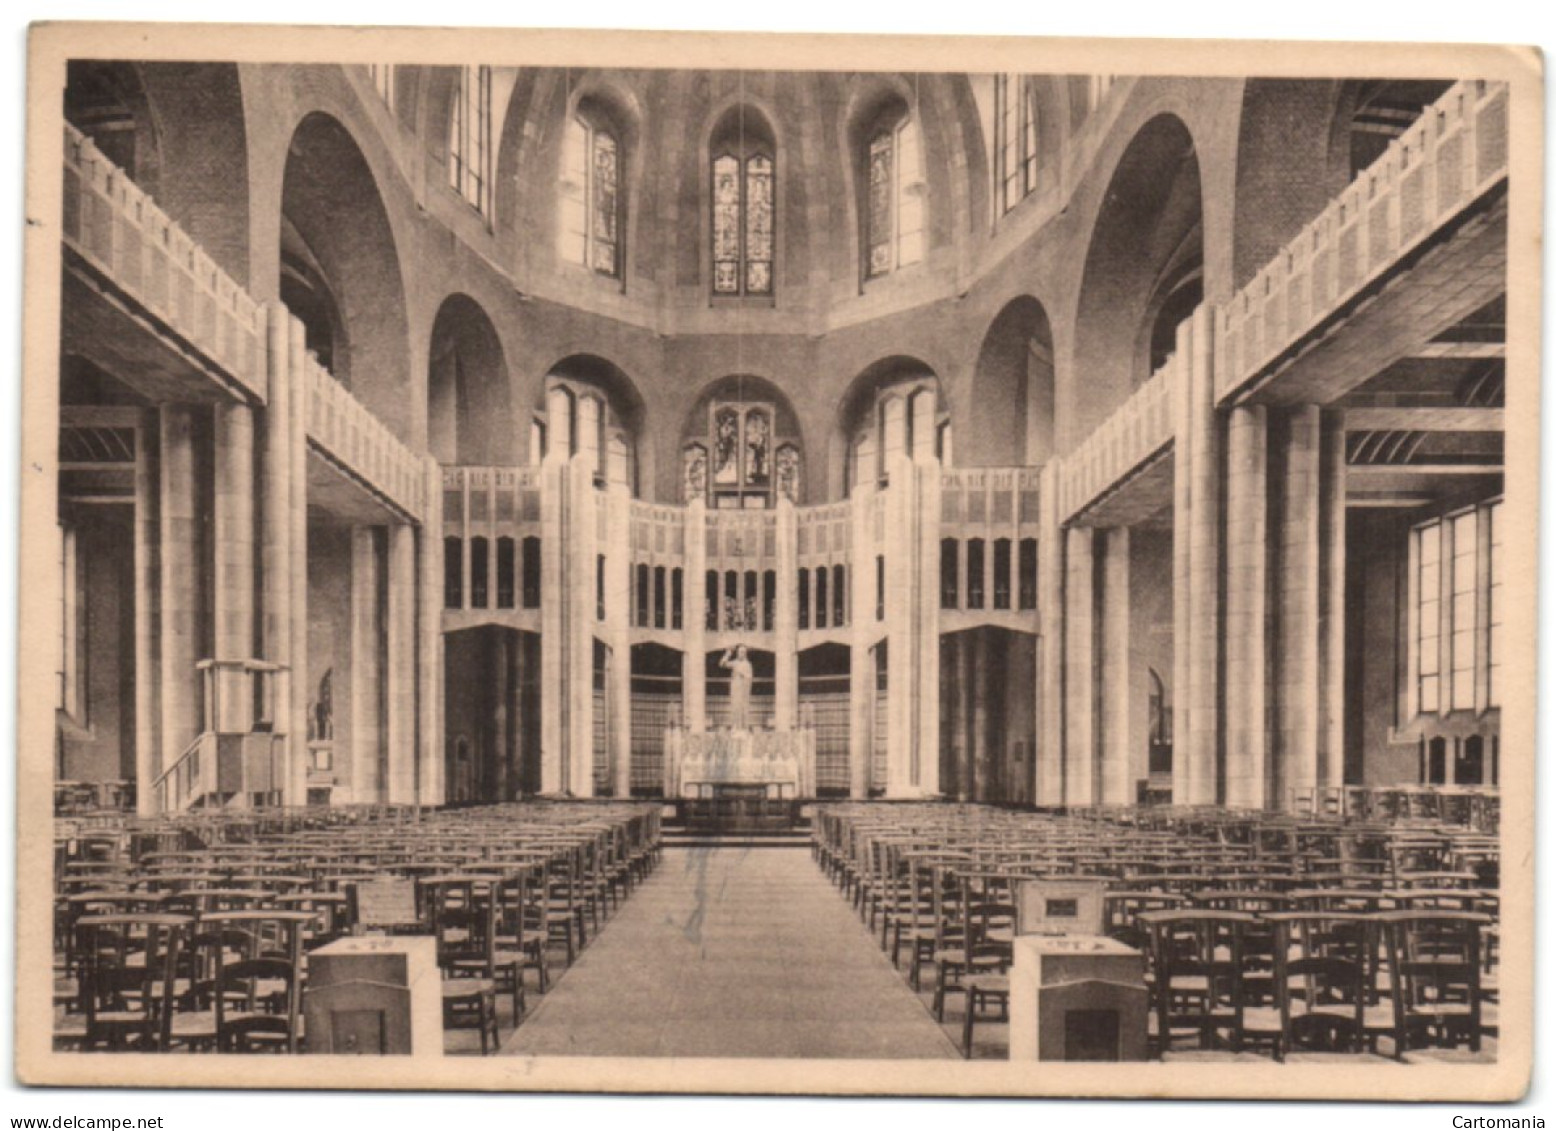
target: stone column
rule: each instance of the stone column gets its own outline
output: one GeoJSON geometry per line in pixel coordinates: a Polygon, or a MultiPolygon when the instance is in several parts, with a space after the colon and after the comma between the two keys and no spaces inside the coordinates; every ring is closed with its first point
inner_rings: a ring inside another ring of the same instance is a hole
{"type": "Polygon", "coordinates": [[[390,803],[413,805],[416,801],[415,742],[416,707],[415,698],[415,529],[407,523],[394,523],[388,529],[388,558],[386,676],[386,737],[388,752],[388,789],[390,803]]]}
{"type": "Polygon", "coordinates": [[[169,405],[160,409],[160,497],[161,541],[160,568],[161,607],[162,771],[168,770],[202,731],[201,678],[195,667],[199,660],[201,572],[199,528],[200,520],[196,487],[195,412],[187,406],[169,405]]]}
{"type": "Polygon", "coordinates": [[[1278,622],[1278,668],[1274,741],[1277,804],[1290,809],[1295,799],[1318,785],[1321,688],[1319,637],[1320,595],[1320,410],[1315,406],[1301,406],[1286,413],[1280,486],[1282,516],[1277,536],[1280,567],[1276,595],[1278,622]]]}
{"type": "MultiPolygon", "coordinates": [[[[1344,786],[1345,754],[1346,479],[1347,467],[1343,413],[1326,410],[1321,418],[1320,575],[1321,748],[1318,785],[1328,790],[1344,786]]],[[[1477,664],[1477,672],[1483,671],[1483,664],[1477,664]]]]}
{"type": "MultiPolygon", "coordinates": [[[[585,435],[592,434],[586,411],[580,421],[580,451],[569,468],[570,513],[568,522],[566,551],[571,560],[569,589],[564,590],[570,618],[566,636],[565,705],[567,724],[567,763],[563,779],[564,791],[573,797],[594,797],[594,646],[597,631],[605,629],[597,615],[598,567],[597,511],[602,501],[594,485],[598,456],[586,447],[585,435]]],[[[580,408],[596,402],[580,397],[580,408]]]]}
{"type": "MultiPolygon", "coordinates": [[[[272,721],[277,732],[285,735],[285,763],[289,770],[294,762],[307,760],[307,731],[293,731],[293,704],[307,675],[293,671],[292,643],[293,589],[293,538],[295,531],[292,476],[292,446],[296,438],[293,402],[294,377],[291,365],[290,339],[292,316],[279,302],[268,305],[268,400],[263,418],[264,430],[262,509],[263,569],[261,643],[264,658],[280,667],[273,677],[272,721]]],[[[306,586],[306,575],[296,584],[306,586]]]]}
{"type": "Polygon", "coordinates": [[[682,685],[684,723],[691,731],[702,733],[706,726],[706,669],[705,646],[706,616],[706,505],[700,497],[689,504],[685,513],[685,574],[683,580],[683,630],[682,685]]]}
{"type": "MultiPolygon", "coordinates": [[[[606,540],[602,547],[607,559],[605,637],[609,644],[607,680],[608,717],[610,725],[608,744],[611,756],[613,794],[619,798],[631,797],[631,657],[630,612],[633,581],[632,532],[632,501],[627,482],[624,445],[618,453],[613,442],[610,474],[606,493],[597,500],[607,508],[606,540]]],[[[670,600],[668,570],[664,598],[670,600]]],[[[664,620],[667,626],[671,620],[666,612],[664,620]]]]}
{"type": "Polygon", "coordinates": [[[572,400],[566,390],[554,386],[547,391],[547,446],[540,468],[541,500],[541,794],[556,795],[563,791],[569,736],[566,697],[571,606],[567,598],[574,580],[570,577],[572,557],[569,552],[571,477],[569,473],[572,400]]]}
{"type": "Polygon", "coordinates": [[[1266,615],[1268,543],[1267,508],[1267,426],[1265,406],[1255,405],[1232,408],[1228,423],[1225,633],[1227,655],[1225,678],[1226,771],[1226,805],[1238,809],[1259,809],[1267,804],[1268,723],[1266,698],[1268,633],[1266,615]]]}
{"type": "Polygon", "coordinates": [[[1038,707],[1038,728],[1034,749],[1034,800],[1038,805],[1051,806],[1063,804],[1063,776],[1064,570],[1064,531],[1059,522],[1058,482],[1061,463],[1053,459],[1041,470],[1039,489],[1040,532],[1038,550],[1039,650],[1036,679],[1036,700],[1038,707]]]}
{"type": "Polygon", "coordinates": [[[916,552],[913,466],[907,450],[907,398],[894,394],[883,401],[883,444],[888,483],[884,499],[887,517],[883,552],[886,560],[886,634],[888,645],[887,738],[887,773],[886,790],[888,798],[906,798],[918,796],[915,730],[914,679],[916,642],[912,636],[914,601],[913,587],[916,552]]]}
{"type": "Polygon", "coordinates": [[[871,517],[877,491],[873,460],[868,477],[857,480],[851,500],[852,561],[854,565],[854,615],[850,628],[850,726],[849,735],[850,797],[863,800],[869,796],[874,725],[875,679],[872,646],[885,629],[876,618],[876,556],[871,517]]]}
{"type": "Polygon", "coordinates": [[[977,784],[975,778],[975,748],[973,703],[977,689],[977,673],[972,633],[963,632],[953,636],[955,653],[956,686],[953,701],[953,750],[956,772],[955,788],[957,801],[966,802],[974,800],[977,784]]]}
{"type": "Polygon", "coordinates": [[[445,737],[443,721],[444,699],[444,639],[442,629],[444,554],[444,531],[442,501],[442,469],[430,455],[425,462],[425,509],[418,542],[419,586],[417,612],[417,746],[417,800],[424,805],[444,804],[445,737]]]}
{"type": "Polygon", "coordinates": [[[1175,734],[1175,744],[1184,740],[1188,766],[1188,804],[1211,805],[1217,803],[1217,761],[1219,742],[1220,545],[1220,446],[1212,367],[1211,318],[1205,305],[1179,328],[1178,353],[1187,359],[1187,372],[1180,368],[1180,378],[1188,376],[1191,401],[1186,437],[1191,454],[1187,535],[1190,541],[1188,591],[1189,608],[1188,727],[1186,734],[1175,734]]]}
{"type": "Polygon", "coordinates": [[[308,696],[306,690],[311,682],[309,660],[308,516],[307,437],[308,372],[318,366],[307,356],[304,325],[296,318],[288,318],[288,369],[291,379],[289,452],[291,505],[290,568],[292,572],[290,623],[291,640],[292,692],[287,725],[296,739],[288,744],[286,786],[283,795],[287,804],[300,805],[306,803],[308,766],[307,737],[308,696]]]}
{"type": "MultiPolygon", "coordinates": [[[[792,730],[799,722],[797,606],[797,514],[791,501],[780,497],[776,512],[776,589],[774,602],[775,656],[775,727],[780,730],[792,730]]],[[[857,598],[859,581],[857,563],[850,566],[850,611],[854,620],[860,615],[860,606],[857,598]]]]}
{"type": "Polygon", "coordinates": [[[494,634],[493,654],[489,676],[493,693],[493,716],[494,800],[505,801],[511,798],[513,740],[511,686],[512,681],[510,635],[506,630],[500,630],[494,634]]]}
{"type": "Polygon", "coordinates": [[[1100,643],[1101,649],[1100,695],[1101,709],[1101,803],[1109,805],[1126,805],[1132,802],[1132,750],[1130,729],[1131,687],[1130,629],[1131,621],[1130,584],[1130,530],[1124,526],[1107,530],[1103,536],[1103,564],[1100,643]]]}
{"type": "Polygon", "coordinates": [[[381,648],[380,564],[373,527],[359,526],[351,530],[351,640],[350,752],[352,801],[361,804],[388,800],[387,786],[380,772],[384,733],[381,725],[383,654],[381,648]]]}
{"type": "MultiPolygon", "coordinates": [[[[254,658],[254,562],[254,431],[252,410],[246,404],[222,403],[214,406],[214,505],[213,509],[214,577],[214,658],[220,661],[246,661],[254,658]]],[[[217,729],[228,733],[248,731],[252,724],[252,689],[243,669],[222,667],[216,673],[217,729]]]]}
{"type": "Polygon", "coordinates": [[[988,802],[992,775],[991,756],[988,739],[992,719],[991,702],[992,685],[996,674],[991,669],[989,639],[986,630],[975,630],[964,639],[972,646],[966,650],[967,660],[963,666],[964,673],[971,672],[968,686],[970,714],[970,731],[968,747],[967,792],[970,801],[988,802]]]}
{"type": "Polygon", "coordinates": [[[1171,369],[1174,427],[1173,468],[1173,658],[1172,697],[1173,722],[1172,801],[1174,805],[1189,805],[1192,794],[1189,749],[1190,718],[1191,622],[1190,600],[1192,524],[1191,503],[1194,454],[1191,433],[1193,425],[1193,393],[1188,366],[1182,350],[1183,338],[1180,329],[1179,348],[1169,363],[1171,369]]]}
{"type": "Polygon", "coordinates": [[[1063,803],[1068,807],[1088,806],[1094,803],[1096,747],[1095,719],[1096,671],[1094,640],[1094,530],[1083,527],[1069,527],[1066,538],[1064,710],[1065,719],[1063,803]]]}
{"type": "Polygon", "coordinates": [[[939,538],[942,488],[940,464],[934,454],[934,420],[931,412],[926,423],[917,423],[925,414],[918,407],[927,402],[932,410],[934,394],[927,389],[915,395],[915,450],[913,515],[914,519],[912,608],[913,616],[909,639],[914,650],[913,684],[914,716],[912,735],[915,746],[915,788],[920,797],[940,795],[940,677],[939,538]]]}
{"type": "Polygon", "coordinates": [[[160,740],[160,609],[159,496],[158,467],[153,457],[158,425],[155,411],[141,414],[136,434],[134,545],[135,685],[135,732],[137,816],[155,816],[162,801],[152,789],[163,768],[160,740]]]}

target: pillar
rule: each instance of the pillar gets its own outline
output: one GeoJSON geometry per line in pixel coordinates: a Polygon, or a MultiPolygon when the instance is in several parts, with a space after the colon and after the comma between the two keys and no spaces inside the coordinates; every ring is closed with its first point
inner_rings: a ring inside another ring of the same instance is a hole
{"type": "Polygon", "coordinates": [[[991,665],[989,636],[986,630],[979,629],[967,634],[965,641],[972,646],[966,650],[968,661],[962,669],[972,675],[968,685],[969,696],[970,733],[968,746],[967,795],[969,800],[982,802],[990,800],[990,785],[992,777],[991,754],[988,739],[992,718],[991,703],[994,674],[991,665]]]}
{"type": "Polygon", "coordinates": [[[973,707],[977,692],[978,673],[972,633],[965,632],[954,635],[956,675],[953,740],[953,746],[956,768],[956,800],[964,802],[971,801],[976,797],[977,782],[975,774],[976,724],[973,707]]]}
{"type": "Polygon", "coordinates": [[[376,803],[387,799],[387,787],[380,774],[382,742],[381,679],[383,656],[381,649],[380,566],[373,527],[359,526],[351,530],[350,620],[351,676],[350,682],[351,796],[356,803],[376,803]]]}
{"type": "MultiPolygon", "coordinates": [[[[272,719],[277,732],[284,734],[284,759],[289,772],[294,761],[306,761],[307,731],[293,731],[294,690],[307,675],[292,670],[293,563],[292,544],[294,535],[292,469],[292,446],[295,436],[290,339],[291,314],[278,302],[267,306],[268,399],[263,418],[264,430],[262,512],[262,536],[261,645],[263,657],[280,668],[273,677],[272,719]]],[[[283,793],[290,793],[290,772],[283,793]]],[[[306,586],[306,573],[296,583],[306,586]]]]}
{"type": "MultiPolygon", "coordinates": [[[[776,587],[774,607],[775,693],[775,729],[791,730],[799,723],[797,604],[797,517],[792,501],[780,496],[776,511],[776,587]]],[[[861,606],[858,600],[859,570],[856,562],[850,564],[850,623],[861,614],[861,606]]]]}
{"type": "Polygon", "coordinates": [[[1102,531],[1102,576],[1100,649],[1101,803],[1108,805],[1127,805],[1133,802],[1130,715],[1132,690],[1130,628],[1130,530],[1125,526],[1102,531]]]}
{"type": "Polygon", "coordinates": [[[396,804],[416,803],[415,734],[416,713],[414,660],[415,634],[415,528],[407,523],[394,523],[388,529],[385,689],[386,705],[385,731],[388,760],[388,800],[396,804]]]}
{"type": "Polygon", "coordinates": [[[916,642],[912,635],[915,609],[913,587],[916,555],[914,469],[909,455],[907,428],[908,406],[906,397],[894,394],[883,401],[883,446],[888,483],[883,500],[886,510],[883,552],[886,571],[886,636],[888,645],[887,736],[887,768],[886,793],[889,798],[917,797],[919,772],[915,737],[914,680],[916,642]]]}
{"type": "Polygon", "coordinates": [[[570,523],[571,478],[569,474],[572,398],[564,388],[554,386],[547,390],[546,450],[541,465],[541,557],[542,561],[541,640],[541,793],[554,796],[563,792],[568,736],[566,693],[570,645],[568,633],[572,617],[566,595],[570,592],[572,557],[567,551],[570,523]]]}
{"type": "Polygon", "coordinates": [[[1064,696],[1064,772],[1063,803],[1069,807],[1093,805],[1095,797],[1094,768],[1096,748],[1095,719],[1096,676],[1094,627],[1094,530],[1082,527],[1069,527],[1066,533],[1064,696]]]}
{"type": "Polygon", "coordinates": [[[1187,648],[1187,732],[1175,732],[1175,802],[1177,798],[1177,764],[1180,744],[1186,760],[1187,805],[1214,805],[1218,798],[1220,591],[1220,444],[1215,402],[1209,307],[1202,306],[1178,330],[1178,351],[1187,361],[1179,370],[1179,380],[1187,379],[1189,394],[1187,430],[1179,433],[1177,444],[1189,450],[1188,514],[1175,522],[1175,538],[1181,528],[1189,540],[1187,648]]]}
{"type": "MultiPolygon", "coordinates": [[[[1343,413],[1327,410],[1321,417],[1320,550],[1321,569],[1320,578],[1321,745],[1318,786],[1335,790],[1345,784],[1345,739],[1346,489],[1347,465],[1343,413]]],[[[1477,672],[1484,671],[1484,664],[1477,664],[1477,672]]],[[[1489,750],[1483,763],[1489,766],[1489,750]]]]}
{"type": "MultiPolygon", "coordinates": [[[[632,502],[626,476],[625,445],[613,440],[610,473],[604,495],[597,493],[597,501],[607,508],[608,518],[604,530],[605,540],[600,548],[607,560],[607,581],[605,638],[609,646],[606,681],[608,732],[613,795],[621,799],[631,796],[631,655],[630,614],[633,579],[632,539],[632,502]]],[[[664,601],[670,601],[668,566],[664,601]]],[[[671,622],[667,611],[664,623],[671,622]]]]}
{"type": "Polygon", "coordinates": [[[1063,804],[1063,689],[1064,607],[1063,603],[1064,533],[1059,521],[1058,478],[1060,462],[1051,460],[1041,471],[1039,487],[1038,604],[1039,639],[1036,678],[1038,730],[1034,747],[1034,800],[1039,805],[1050,806],[1063,804]]]}
{"type": "Polygon", "coordinates": [[[872,646],[882,635],[885,626],[876,619],[876,548],[872,526],[872,512],[877,494],[877,483],[872,456],[867,462],[861,454],[861,464],[869,462],[868,475],[857,478],[850,500],[852,547],[851,559],[854,570],[854,614],[850,627],[850,725],[849,734],[850,798],[865,799],[869,797],[873,746],[875,687],[876,681],[872,646]]]}
{"type": "Polygon", "coordinates": [[[158,468],[152,457],[157,426],[155,412],[142,413],[138,426],[135,470],[134,579],[135,744],[137,816],[154,816],[161,802],[152,788],[162,771],[162,752],[160,748],[160,569],[158,523],[159,495],[158,468]]]}
{"type": "MultiPolygon", "coordinates": [[[[594,485],[598,454],[587,449],[585,437],[592,433],[587,412],[580,417],[580,451],[569,468],[569,511],[565,551],[570,559],[570,587],[562,590],[570,618],[564,634],[567,650],[564,668],[567,738],[562,790],[568,795],[585,799],[594,795],[594,646],[597,633],[606,628],[597,616],[598,554],[604,544],[597,537],[598,509],[603,500],[594,485]]],[[[579,401],[580,408],[596,403],[586,396],[579,401]]]]}
{"type": "Polygon", "coordinates": [[[912,556],[911,623],[909,637],[914,659],[911,692],[913,702],[914,786],[918,795],[930,797],[940,795],[940,632],[939,523],[941,511],[941,467],[934,451],[934,390],[921,390],[915,397],[913,530],[911,546],[912,556]],[[927,415],[921,409],[925,403],[931,408],[927,415]]]}
{"type": "Polygon", "coordinates": [[[170,404],[160,409],[160,538],[162,742],[161,768],[164,773],[182,756],[202,730],[200,678],[195,666],[199,660],[200,595],[199,524],[196,478],[194,409],[170,404]]]}
{"type": "Polygon", "coordinates": [[[1237,810],[1263,808],[1268,800],[1267,650],[1269,643],[1266,615],[1268,544],[1267,506],[1268,484],[1266,407],[1257,405],[1232,408],[1228,422],[1225,632],[1226,805],[1237,810]]]}
{"type": "Polygon", "coordinates": [[[1274,737],[1276,804],[1289,809],[1297,797],[1308,793],[1318,785],[1321,691],[1319,624],[1320,608],[1320,410],[1315,406],[1300,406],[1287,412],[1282,439],[1283,458],[1279,483],[1281,518],[1276,537],[1279,564],[1276,598],[1278,625],[1276,636],[1278,667],[1274,737]]]}
{"type": "MultiPolygon", "coordinates": [[[[247,404],[224,403],[214,406],[214,495],[213,518],[214,580],[214,658],[221,661],[246,661],[254,658],[254,561],[254,431],[252,410],[247,404]]],[[[220,667],[216,672],[218,718],[213,722],[218,731],[247,732],[252,724],[252,691],[242,668],[220,667]]]]}
{"type": "Polygon", "coordinates": [[[307,687],[310,682],[308,635],[308,575],[307,378],[310,367],[317,367],[306,351],[304,326],[298,319],[288,317],[288,368],[291,380],[289,412],[290,426],[287,448],[290,459],[290,567],[293,578],[290,593],[290,636],[292,691],[287,718],[293,740],[287,746],[287,774],[283,800],[295,806],[307,802],[307,687]]]}
{"type": "Polygon", "coordinates": [[[417,613],[417,799],[423,805],[441,805],[445,802],[444,705],[444,641],[442,623],[444,557],[441,467],[430,455],[425,462],[425,507],[417,545],[419,578],[417,613]]]}
{"type": "Polygon", "coordinates": [[[683,579],[683,628],[682,685],[684,724],[692,731],[700,733],[706,728],[706,676],[705,637],[707,612],[705,595],[706,551],[706,506],[703,499],[697,497],[687,506],[685,514],[685,573],[683,579]]]}
{"type": "Polygon", "coordinates": [[[493,800],[508,801],[511,796],[513,752],[513,723],[511,690],[512,678],[512,655],[510,632],[500,628],[493,635],[493,652],[490,674],[493,709],[492,727],[493,739],[494,779],[493,800]]]}

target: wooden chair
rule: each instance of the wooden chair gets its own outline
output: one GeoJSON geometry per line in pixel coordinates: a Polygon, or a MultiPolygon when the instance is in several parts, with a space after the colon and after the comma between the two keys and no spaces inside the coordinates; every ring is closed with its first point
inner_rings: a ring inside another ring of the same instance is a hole
{"type": "Polygon", "coordinates": [[[56,1044],[88,1050],[104,1047],[117,1050],[161,1051],[168,1047],[170,1019],[180,960],[192,921],[188,917],[157,913],[85,915],[76,924],[81,965],[79,1014],[66,1016],[55,1032],[56,1044]]]}
{"type": "Polygon", "coordinates": [[[1493,919],[1481,912],[1420,911],[1406,910],[1380,913],[1392,1001],[1394,1054],[1399,1059],[1411,1048],[1426,1045],[1452,1047],[1464,1042],[1472,1053],[1480,1051],[1484,1031],[1482,1021],[1483,1002],[1481,950],[1483,932],[1493,919]]]}
{"type": "Polygon", "coordinates": [[[1150,930],[1154,1007],[1157,1020],[1157,1054],[1162,1057],[1171,1050],[1174,1031],[1188,1030],[1197,1035],[1200,1049],[1214,1048],[1217,1034],[1226,1033],[1226,1044],[1233,1052],[1241,1050],[1243,1034],[1243,954],[1245,933],[1255,916],[1241,911],[1185,910],[1142,912],[1137,918],[1150,930]]]}
{"type": "Polygon", "coordinates": [[[478,1028],[482,1053],[486,1055],[500,1046],[496,1000],[496,909],[490,881],[446,880],[429,884],[438,963],[444,977],[441,988],[444,1026],[448,1028],[478,1028]],[[478,899],[476,889],[478,883],[486,888],[478,899]]]}

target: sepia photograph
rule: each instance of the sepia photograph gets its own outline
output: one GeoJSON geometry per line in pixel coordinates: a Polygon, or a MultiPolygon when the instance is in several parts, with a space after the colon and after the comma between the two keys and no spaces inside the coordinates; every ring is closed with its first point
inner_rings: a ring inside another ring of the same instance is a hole
{"type": "Polygon", "coordinates": [[[1511,47],[985,39],[50,23],[29,32],[17,756],[16,1075],[26,1085],[699,1093],[1518,1100],[1533,1059],[1535,698],[1544,72],[1537,50],[1511,47]]]}

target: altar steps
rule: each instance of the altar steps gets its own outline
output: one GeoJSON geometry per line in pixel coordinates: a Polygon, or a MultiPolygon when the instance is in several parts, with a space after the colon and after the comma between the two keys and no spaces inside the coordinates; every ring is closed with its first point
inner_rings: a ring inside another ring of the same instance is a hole
{"type": "Polygon", "coordinates": [[[737,831],[708,831],[666,827],[662,829],[661,842],[666,848],[695,848],[808,849],[811,844],[810,831],[797,829],[756,833],[737,831]]]}

